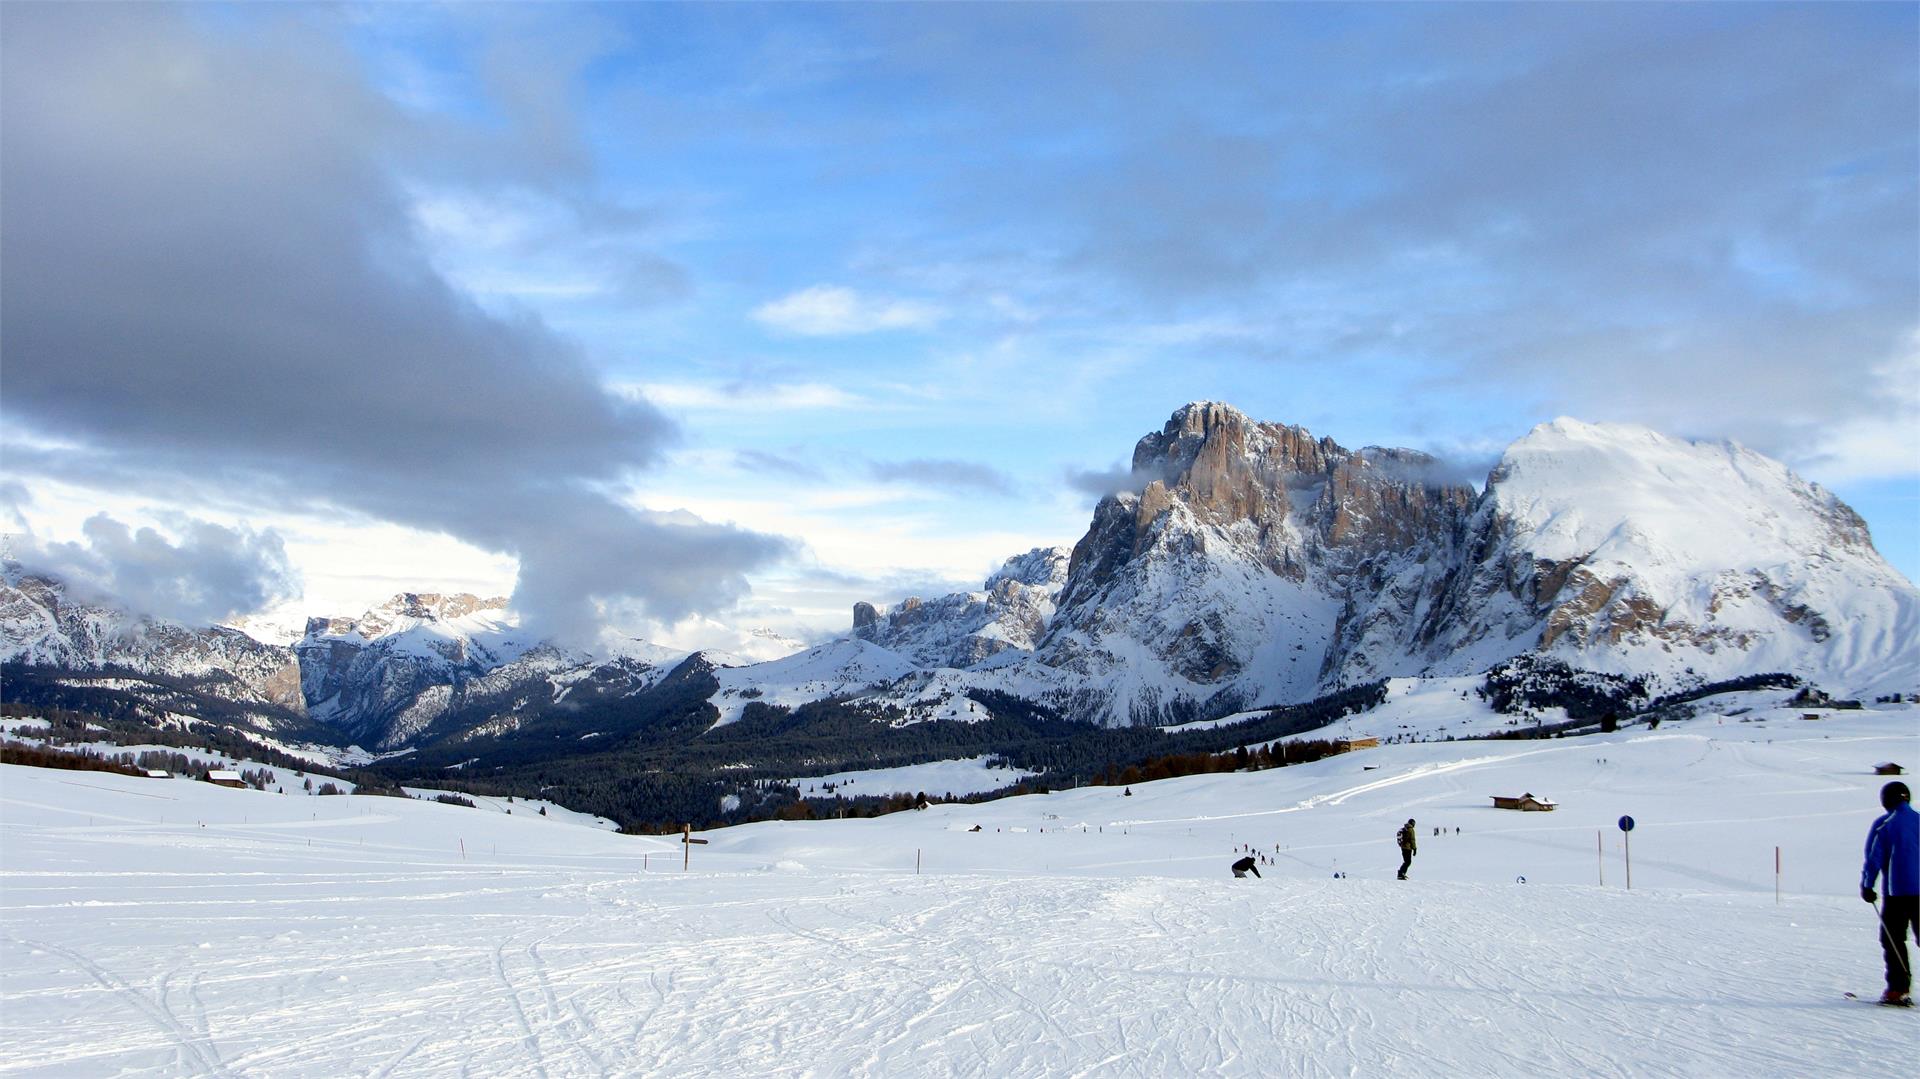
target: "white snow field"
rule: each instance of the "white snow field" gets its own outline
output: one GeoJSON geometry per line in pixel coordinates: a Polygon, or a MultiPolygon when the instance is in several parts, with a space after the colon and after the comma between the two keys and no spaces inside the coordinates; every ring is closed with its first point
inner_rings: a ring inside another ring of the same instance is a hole
{"type": "Polygon", "coordinates": [[[1877,810],[1875,762],[1916,758],[1916,708],[1880,709],[1807,722],[1780,706],[1586,739],[1392,745],[1291,768],[1070,791],[861,820],[761,824],[709,834],[684,873],[680,844],[534,817],[375,797],[299,797],[79,772],[0,767],[0,1076],[560,1076],[1875,1075],[1912,1070],[1920,1015],[1842,1000],[1881,985],[1872,909],[1856,896],[1861,842],[1877,810]],[[1421,822],[1412,880],[1397,883],[1393,831],[1409,816],[1421,822]],[[1232,880],[1226,868],[1244,842],[1273,857],[1263,879],[1232,880]],[[1529,792],[1561,803],[1552,814],[1492,810],[1487,796],[1529,792]],[[1617,817],[1632,813],[1633,891],[1626,890],[1617,817]],[[1784,895],[1775,903],[1774,846],[1784,857],[1784,895]]]}

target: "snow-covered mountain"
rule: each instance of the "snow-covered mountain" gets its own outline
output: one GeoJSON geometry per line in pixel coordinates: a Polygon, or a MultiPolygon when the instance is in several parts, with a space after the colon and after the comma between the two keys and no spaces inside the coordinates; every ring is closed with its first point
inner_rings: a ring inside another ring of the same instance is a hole
{"type": "Polygon", "coordinates": [[[0,661],[32,666],[89,670],[115,669],[166,676],[190,682],[198,690],[227,700],[304,711],[299,662],[290,648],[263,643],[235,629],[223,627],[190,627],[167,621],[135,616],[115,607],[71,596],[58,581],[25,572],[17,563],[0,565],[0,661]]]}
{"type": "Polygon", "coordinates": [[[1205,402],[1185,406],[1136,446],[1132,466],[1141,488],[1103,498],[1055,593],[1051,618],[1027,620],[1022,640],[980,657],[956,647],[991,619],[979,592],[906,603],[885,615],[856,606],[854,637],[887,646],[929,670],[901,682],[893,697],[924,704],[930,693],[993,689],[1046,700],[1076,717],[1116,724],[1184,720],[1296,700],[1387,676],[1469,675],[1524,652],[1550,653],[1575,667],[1644,676],[1663,686],[1783,670],[1850,694],[1920,689],[1920,593],[1875,552],[1862,520],[1834,496],[1772,460],[1733,444],[1684,442],[1642,428],[1561,420],[1540,426],[1508,448],[1480,491],[1447,479],[1443,463],[1417,451],[1369,447],[1354,452],[1297,427],[1257,422],[1227,405],[1205,402]]]}
{"type": "MultiPolygon", "coordinates": [[[[62,583],[9,564],[0,575],[0,661],[76,672],[121,671],[185,685],[223,700],[276,706],[317,721],[316,735],[331,729],[342,745],[357,742],[386,750],[409,743],[438,722],[464,719],[466,724],[439,732],[451,736],[512,730],[523,712],[581,694],[621,695],[642,690],[661,679],[688,654],[636,640],[614,643],[593,654],[563,648],[523,635],[502,598],[485,599],[466,594],[403,593],[355,618],[312,618],[292,646],[265,643],[231,626],[195,627],[131,614],[112,605],[77,600],[62,583]]],[[[158,685],[141,687],[140,695],[164,712],[192,706],[158,685]]],[[[251,725],[273,727],[273,721],[255,716],[251,725]]]]}
{"type": "Polygon", "coordinates": [[[632,640],[605,656],[565,649],[522,633],[505,597],[485,599],[468,594],[403,593],[357,618],[313,618],[294,649],[299,658],[302,689],[311,715],[367,743],[384,749],[402,745],[453,712],[476,712],[475,725],[495,730],[511,728],[520,709],[560,701],[584,682],[637,690],[656,681],[686,654],[632,640]]]}
{"type": "Polygon", "coordinates": [[[1540,426],[1509,448],[1495,468],[1469,528],[1469,558],[1428,620],[1426,655],[1437,668],[1463,674],[1520,649],[1547,651],[1582,667],[1615,672],[1724,678],[1759,671],[1786,671],[1855,694],[1913,690],[1920,682],[1920,592],[1876,552],[1864,521],[1832,493],[1797,476],[1784,465],[1733,443],[1680,441],[1637,426],[1589,424],[1563,419],[1540,426]]]}
{"type": "Polygon", "coordinates": [[[1070,554],[1066,548],[1038,548],[1011,558],[985,582],[981,591],[957,593],[929,601],[911,597],[881,613],[864,602],[854,607],[853,635],[901,654],[926,667],[967,667],[1009,649],[1032,652],[1055,612],[1057,596],[1067,580],[1070,554]]]}

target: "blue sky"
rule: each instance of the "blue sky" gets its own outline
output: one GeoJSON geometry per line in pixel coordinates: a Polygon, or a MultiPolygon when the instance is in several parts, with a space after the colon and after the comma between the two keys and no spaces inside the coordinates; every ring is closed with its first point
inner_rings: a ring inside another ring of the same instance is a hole
{"type": "Polygon", "coordinates": [[[1920,572],[1920,223],[1916,9],[1909,5],[673,5],[112,7],[7,7],[10,262],[72,259],[60,289],[10,291],[9,483],[18,529],[50,542],[117,544],[86,517],[157,527],[181,576],[199,564],[180,521],[215,521],[236,538],[209,549],[230,578],[279,538],[284,553],[238,594],[328,610],[363,606],[399,585],[521,590],[543,617],[569,629],[608,618],[681,643],[719,643],[747,624],[804,636],[842,628],[848,605],[977,582],[1002,556],[1079,537],[1094,497],[1075,477],[1113,468],[1180,403],[1210,398],[1353,445],[1412,445],[1479,472],[1531,425],[1565,414],[1753,445],[1836,490],[1867,517],[1881,550],[1911,578],[1920,572]],[[50,312],[112,285],[105,324],[150,345],[84,369],[34,370],[40,341],[76,348],[50,312]],[[149,407],[105,420],[130,384],[149,407]]]}

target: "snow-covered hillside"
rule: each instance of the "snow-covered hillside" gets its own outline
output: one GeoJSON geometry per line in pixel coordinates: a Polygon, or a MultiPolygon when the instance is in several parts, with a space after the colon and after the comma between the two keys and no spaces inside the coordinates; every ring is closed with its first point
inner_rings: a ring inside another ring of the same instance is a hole
{"type": "Polygon", "coordinates": [[[300,798],[171,781],[0,766],[0,1071],[18,1076],[387,1075],[1440,1075],[1626,1074],[1780,1076],[1882,1074],[1912,1053],[1914,1016],[1841,1000],[1879,985],[1872,912],[1856,897],[1859,841],[1877,810],[1875,762],[1910,758],[1918,734],[1913,707],[1833,713],[1814,723],[1758,694],[1655,732],[1541,741],[1392,745],[1289,768],[1078,790],[853,821],[767,823],[712,833],[689,853],[671,837],[620,836],[547,818],[383,798],[300,798]],[[1395,882],[1394,829],[1417,818],[1421,845],[1409,882],[1395,882]],[[1528,791],[1558,801],[1552,814],[1493,810],[1487,796],[1528,791]],[[1260,879],[1232,880],[1226,865],[1248,845],[1269,860],[1260,879]],[[1635,815],[1629,892],[1616,817],[1635,815]],[[1774,847],[1785,865],[1775,900],[1774,847]]]}

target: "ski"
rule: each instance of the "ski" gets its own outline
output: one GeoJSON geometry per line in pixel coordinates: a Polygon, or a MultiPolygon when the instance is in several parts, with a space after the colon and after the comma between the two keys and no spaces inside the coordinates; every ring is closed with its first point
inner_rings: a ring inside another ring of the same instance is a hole
{"type": "Polygon", "coordinates": [[[1875,996],[1864,996],[1851,992],[1845,992],[1843,995],[1845,999],[1862,1002],[1884,1007],[1912,1008],[1914,1006],[1910,997],[1903,1002],[1883,1002],[1875,996]]]}

